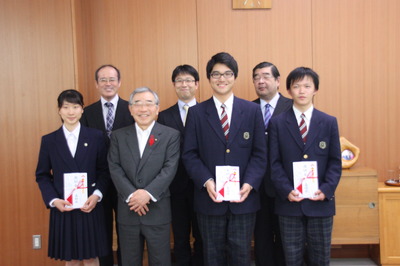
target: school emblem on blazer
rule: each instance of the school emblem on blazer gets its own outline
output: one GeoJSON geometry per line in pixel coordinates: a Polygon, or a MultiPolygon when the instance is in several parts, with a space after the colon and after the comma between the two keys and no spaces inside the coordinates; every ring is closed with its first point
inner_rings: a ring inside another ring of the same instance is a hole
{"type": "Polygon", "coordinates": [[[319,146],[321,149],[325,149],[326,147],[326,142],[325,141],[321,141],[319,144],[319,146]]]}
{"type": "Polygon", "coordinates": [[[246,141],[247,140],[251,137],[250,136],[249,132],[244,132],[243,137],[246,141]]]}

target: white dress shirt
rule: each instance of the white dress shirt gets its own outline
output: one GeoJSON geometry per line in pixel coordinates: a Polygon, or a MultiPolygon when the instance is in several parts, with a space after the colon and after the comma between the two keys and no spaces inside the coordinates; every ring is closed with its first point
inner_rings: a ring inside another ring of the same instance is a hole
{"type": "Polygon", "coordinates": [[[143,153],[147,143],[149,139],[150,134],[154,126],[155,122],[154,120],[152,123],[147,129],[143,130],[135,123],[135,125],[137,136],[139,146],[140,154],[140,158],[142,158],[143,153]]]}
{"type": "Polygon", "coordinates": [[[293,104],[293,108],[297,122],[298,125],[300,125],[301,119],[302,121],[301,114],[304,114],[305,116],[305,120],[304,118],[307,128],[307,132],[310,128],[310,126],[312,115],[313,109],[314,109],[313,105],[307,110],[304,112],[299,111],[293,104]]]}
{"type": "Polygon", "coordinates": [[[65,137],[67,141],[68,146],[71,153],[72,157],[75,157],[79,135],[81,127],[80,122],[77,127],[71,132],[63,125],[62,127],[65,137]]]}

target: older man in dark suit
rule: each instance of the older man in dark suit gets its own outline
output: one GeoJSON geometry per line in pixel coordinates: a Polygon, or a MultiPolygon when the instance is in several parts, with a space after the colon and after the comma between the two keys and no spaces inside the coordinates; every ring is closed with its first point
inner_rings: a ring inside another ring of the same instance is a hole
{"type": "Polygon", "coordinates": [[[330,257],[331,237],[335,207],[334,193],[341,177],[341,155],[338,126],[336,118],[328,115],[314,108],[313,103],[313,97],[317,94],[319,86],[319,77],[311,68],[299,67],[292,71],[287,78],[286,84],[288,92],[292,96],[294,103],[293,108],[272,119],[269,124],[271,176],[277,193],[275,210],[279,217],[280,227],[286,262],[287,266],[303,266],[303,258],[306,247],[308,258],[307,265],[329,266],[330,257]],[[305,175],[305,179],[309,177],[318,178],[318,187],[313,190],[307,198],[303,197],[302,193],[305,186],[295,185],[293,181],[304,177],[298,174],[294,177],[294,163],[299,164],[303,169],[309,164],[313,164],[317,171],[305,175]]]}
{"type": "Polygon", "coordinates": [[[136,122],[134,125],[123,128],[113,132],[108,157],[109,166],[112,179],[118,192],[118,226],[120,234],[121,254],[123,265],[142,265],[144,242],[146,242],[149,258],[149,265],[170,265],[170,226],[171,218],[169,186],[175,176],[179,161],[180,151],[180,134],[177,130],[167,127],[156,122],[159,108],[159,99],[155,92],[147,88],[138,88],[130,95],[129,108],[136,122]]]}
{"type": "MultiPolygon", "coordinates": [[[[193,204],[193,182],[190,178],[183,165],[182,160],[180,160],[176,176],[170,185],[171,199],[172,223],[174,242],[174,249],[175,265],[180,266],[196,265],[203,266],[202,255],[202,244],[193,204]],[[191,233],[194,239],[193,247],[193,255],[192,257],[191,238],[191,233]]],[[[183,145],[183,139],[185,122],[187,114],[189,108],[197,104],[195,96],[199,83],[199,75],[196,69],[189,65],[180,65],[175,68],[172,74],[172,80],[173,86],[178,97],[178,102],[160,113],[158,117],[158,122],[165,125],[180,131],[181,135],[181,148],[183,145]]]]}
{"type": "MultiPolygon", "coordinates": [[[[267,171],[260,189],[261,208],[257,213],[254,235],[254,244],[255,262],[257,266],[285,266],[283,250],[280,235],[278,218],[274,211],[275,191],[271,179],[270,167],[268,165],[267,171]]],[[[276,116],[290,108],[293,104],[292,100],[283,96],[278,92],[280,84],[280,74],[276,66],[268,62],[261,62],[254,67],[252,77],[255,90],[259,98],[253,102],[259,104],[263,115],[263,122],[265,126],[267,147],[268,147],[268,126],[270,118],[276,116]]]]}
{"type": "MultiPolygon", "coordinates": [[[[133,124],[134,120],[130,114],[127,101],[122,99],[118,95],[118,91],[121,85],[121,75],[119,69],[112,65],[102,65],[95,71],[95,85],[99,92],[101,97],[100,100],[86,107],[80,121],[85,126],[98,129],[104,132],[104,134],[108,136],[106,139],[107,147],[109,146],[109,138],[112,131],[133,124]]],[[[110,186],[106,195],[104,195],[103,204],[106,222],[107,236],[109,255],[106,257],[100,257],[100,266],[113,266],[114,262],[112,249],[113,245],[113,229],[114,219],[117,215],[117,194],[114,186],[110,181],[110,186]]],[[[120,260],[120,252],[118,246],[118,260],[120,260]]],[[[119,234],[117,229],[117,240],[119,234]]]]}
{"type": "Polygon", "coordinates": [[[259,106],[254,103],[235,97],[232,90],[238,73],[237,61],[229,53],[218,53],[211,58],[207,65],[207,77],[213,90],[213,97],[189,109],[185,130],[184,150],[182,156],[184,164],[195,185],[194,202],[203,243],[205,265],[251,265],[251,243],[256,215],[256,211],[260,208],[259,194],[258,190],[266,170],[266,162],[267,158],[262,115],[259,106]],[[216,183],[217,179],[216,166],[236,166],[239,170],[240,183],[239,200],[223,201],[217,198],[216,183]]]}

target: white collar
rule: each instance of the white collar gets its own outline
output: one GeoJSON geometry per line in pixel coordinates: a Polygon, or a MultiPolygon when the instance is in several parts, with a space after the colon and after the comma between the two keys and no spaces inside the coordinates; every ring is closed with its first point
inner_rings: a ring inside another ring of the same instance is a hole
{"type": "Polygon", "coordinates": [[[101,96],[101,98],[100,98],[102,106],[104,106],[105,103],[110,102],[113,104],[114,108],[116,107],[119,99],[119,97],[117,93],[114,98],[110,101],[108,101],[101,96]]]}
{"type": "Polygon", "coordinates": [[[260,98],[260,105],[263,107],[265,107],[266,104],[270,104],[270,106],[274,109],[275,109],[278,101],[280,97],[280,95],[281,94],[277,93],[276,94],[268,103],[264,100],[260,98]]]}
{"type": "Polygon", "coordinates": [[[64,124],[63,125],[62,127],[63,129],[64,134],[67,138],[70,135],[74,135],[77,140],[79,138],[80,128],[81,130],[81,125],[82,124],[78,123],[77,127],[72,131],[71,132],[66,128],[64,124]]]}

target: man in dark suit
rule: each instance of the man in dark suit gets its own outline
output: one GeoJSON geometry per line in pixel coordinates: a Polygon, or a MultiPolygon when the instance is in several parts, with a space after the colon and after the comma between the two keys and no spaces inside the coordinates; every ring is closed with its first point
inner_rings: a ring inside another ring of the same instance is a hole
{"type": "MultiPolygon", "coordinates": [[[[196,216],[193,207],[193,182],[188,175],[184,167],[181,159],[180,159],[177,173],[170,186],[172,219],[172,225],[174,240],[174,249],[175,265],[185,266],[190,265],[203,265],[202,258],[202,244],[200,234],[198,228],[196,216]],[[191,232],[194,239],[194,251],[192,257],[192,250],[190,240],[191,232]]],[[[178,97],[178,102],[169,108],[161,112],[158,117],[158,122],[165,125],[180,131],[181,135],[181,149],[183,145],[184,126],[188,109],[196,104],[195,94],[198,88],[199,82],[199,75],[196,69],[189,65],[180,65],[175,68],[172,74],[172,82],[176,93],[178,97]]]]}
{"type": "Polygon", "coordinates": [[[275,211],[279,216],[280,227],[285,256],[286,264],[290,266],[295,265],[302,265],[305,249],[307,249],[307,265],[329,266],[331,237],[335,207],[334,193],[339,182],[341,174],[341,154],[337,119],[314,108],[313,99],[318,90],[319,84],[319,77],[311,68],[299,67],[292,71],[287,78],[286,84],[288,92],[293,99],[294,103],[293,107],[279,116],[272,118],[269,125],[271,177],[276,189],[275,211]],[[299,164],[302,169],[307,169],[307,162],[316,166],[317,171],[310,170],[311,175],[307,175],[295,187],[294,180],[304,177],[294,170],[294,163],[299,164]],[[318,179],[318,188],[310,192],[311,196],[304,198],[302,193],[306,187],[303,182],[309,177],[318,179]]]}
{"type": "MultiPolygon", "coordinates": [[[[96,70],[95,75],[95,84],[101,96],[100,100],[86,107],[82,116],[80,122],[85,126],[102,130],[108,137],[106,138],[107,146],[109,146],[109,138],[112,131],[133,124],[134,120],[130,114],[128,107],[128,102],[118,97],[118,91],[121,85],[121,77],[120,72],[114,65],[103,65],[96,70]]],[[[103,204],[106,222],[109,256],[100,258],[100,266],[114,266],[113,251],[113,229],[114,219],[117,215],[117,194],[114,186],[110,181],[110,187],[106,195],[104,195],[103,204]]],[[[119,247],[117,251],[119,262],[120,260],[119,247]]],[[[117,238],[118,236],[118,229],[117,231],[117,238]]]]}
{"type": "Polygon", "coordinates": [[[259,106],[254,103],[235,97],[232,90],[238,73],[237,61],[229,53],[218,53],[209,60],[206,69],[210,85],[213,90],[213,97],[189,109],[185,130],[184,149],[182,157],[186,169],[193,180],[195,188],[194,199],[195,209],[203,242],[204,258],[204,265],[250,265],[251,242],[257,210],[260,208],[259,194],[258,190],[266,170],[266,162],[267,158],[262,115],[259,106]],[[238,200],[228,201],[217,199],[216,180],[221,177],[216,175],[216,166],[235,166],[239,168],[240,189],[238,200]]]}
{"type": "MultiPolygon", "coordinates": [[[[260,191],[261,208],[257,213],[254,234],[254,244],[255,262],[257,266],[273,266],[277,265],[281,266],[285,265],[283,250],[280,235],[278,218],[274,211],[274,207],[275,193],[271,179],[270,167],[268,166],[260,191]]],[[[261,62],[253,68],[252,78],[256,93],[260,97],[253,102],[260,105],[261,110],[263,114],[263,119],[266,133],[265,135],[268,148],[268,135],[267,131],[268,127],[269,119],[289,109],[293,104],[292,100],[283,96],[278,92],[280,83],[280,74],[276,66],[268,62],[261,62]]]]}
{"type": "Polygon", "coordinates": [[[149,265],[171,265],[170,250],[170,226],[171,218],[169,186],[175,176],[179,161],[180,151],[180,134],[177,130],[167,127],[156,122],[159,108],[159,100],[157,94],[148,88],[138,88],[131,94],[129,102],[129,109],[136,122],[131,126],[123,128],[113,132],[108,156],[108,160],[112,179],[118,192],[118,226],[120,234],[122,265],[142,265],[144,242],[145,240],[149,257],[149,265]]]}

